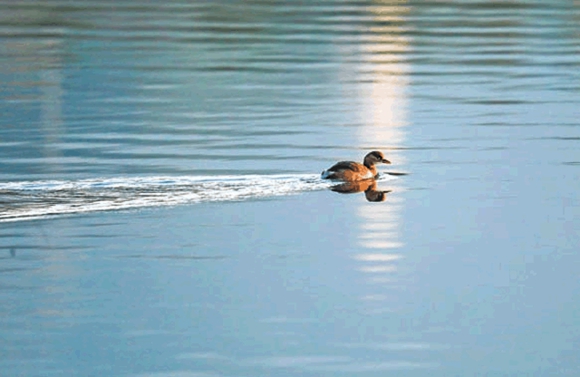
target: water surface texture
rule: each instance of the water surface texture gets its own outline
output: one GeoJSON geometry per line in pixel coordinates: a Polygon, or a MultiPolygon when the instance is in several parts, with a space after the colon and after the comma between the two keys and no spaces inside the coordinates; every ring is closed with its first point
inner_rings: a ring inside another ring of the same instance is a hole
{"type": "Polygon", "coordinates": [[[5,376],[426,376],[580,376],[580,38],[580,4],[576,1],[356,1],[282,2],[260,1],[22,1],[0,1],[0,375],[5,376]],[[393,165],[385,165],[376,188],[383,202],[371,202],[369,192],[337,193],[317,175],[338,160],[359,160],[371,150],[382,150],[393,165]]]}

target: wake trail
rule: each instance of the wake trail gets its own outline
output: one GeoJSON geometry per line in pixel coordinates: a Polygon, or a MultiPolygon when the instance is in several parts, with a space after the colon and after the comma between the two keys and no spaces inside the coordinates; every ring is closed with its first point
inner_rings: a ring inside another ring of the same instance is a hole
{"type": "Polygon", "coordinates": [[[79,180],[29,181],[0,183],[0,222],[17,221],[60,215],[150,207],[167,206],[195,203],[237,201],[297,194],[303,192],[327,189],[332,186],[332,182],[322,180],[319,175],[309,174],[300,175],[253,175],[231,176],[203,176],[102,178],[79,180]]]}

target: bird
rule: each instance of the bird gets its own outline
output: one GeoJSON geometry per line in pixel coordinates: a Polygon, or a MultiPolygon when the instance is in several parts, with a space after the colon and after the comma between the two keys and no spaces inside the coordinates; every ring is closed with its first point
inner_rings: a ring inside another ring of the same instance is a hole
{"type": "Polygon", "coordinates": [[[378,151],[372,151],[366,155],[363,161],[363,164],[351,161],[341,161],[332,166],[321,173],[321,178],[323,179],[338,180],[346,182],[354,182],[363,180],[376,178],[378,175],[375,165],[377,163],[381,163],[390,164],[390,161],[385,158],[382,152],[378,151]]]}

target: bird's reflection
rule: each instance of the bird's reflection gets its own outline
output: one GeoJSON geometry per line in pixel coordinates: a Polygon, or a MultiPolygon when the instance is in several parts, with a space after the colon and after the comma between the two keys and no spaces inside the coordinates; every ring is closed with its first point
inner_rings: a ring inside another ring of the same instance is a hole
{"type": "Polygon", "coordinates": [[[373,179],[368,180],[359,181],[353,182],[347,182],[336,185],[331,187],[331,190],[335,192],[346,194],[361,192],[364,192],[367,201],[372,202],[380,202],[385,201],[387,194],[392,190],[377,190],[377,181],[373,179]]]}

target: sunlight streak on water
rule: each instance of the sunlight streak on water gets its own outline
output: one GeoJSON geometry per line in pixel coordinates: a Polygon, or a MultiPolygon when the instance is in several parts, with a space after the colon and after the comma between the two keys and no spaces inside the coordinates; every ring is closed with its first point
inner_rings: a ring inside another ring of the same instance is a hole
{"type": "MultiPolygon", "coordinates": [[[[395,6],[387,3],[373,6],[369,11],[378,26],[371,27],[370,32],[365,38],[362,56],[367,60],[361,67],[363,74],[360,94],[366,98],[365,104],[362,108],[364,124],[358,131],[357,136],[361,144],[374,149],[384,149],[387,158],[395,164],[405,164],[405,156],[397,148],[404,145],[405,137],[404,129],[408,124],[406,111],[408,106],[407,91],[410,67],[403,57],[409,49],[410,39],[405,35],[404,22],[410,10],[409,5],[404,1],[395,6]]],[[[365,281],[375,282],[362,299],[375,305],[385,305],[382,310],[392,309],[381,291],[387,284],[383,283],[381,288],[372,277],[379,275],[393,276],[402,256],[394,251],[404,246],[401,240],[399,225],[403,204],[400,197],[388,197],[388,206],[377,207],[361,206],[355,210],[360,220],[358,242],[365,252],[360,252],[354,256],[358,270],[368,276],[365,281]]],[[[402,188],[397,186],[398,191],[402,188]]]]}

